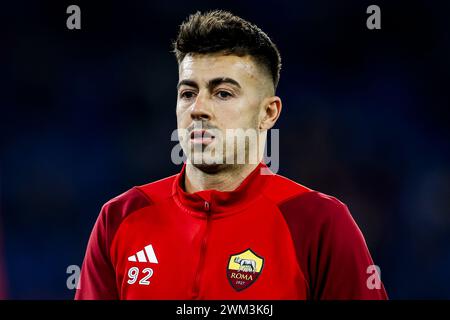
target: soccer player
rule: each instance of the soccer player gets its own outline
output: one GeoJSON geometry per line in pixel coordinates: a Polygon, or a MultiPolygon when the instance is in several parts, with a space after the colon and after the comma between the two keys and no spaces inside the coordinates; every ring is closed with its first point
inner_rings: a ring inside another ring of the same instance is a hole
{"type": "Polygon", "coordinates": [[[107,202],[102,209],[91,234],[82,268],[76,299],[376,299],[386,299],[387,295],[362,234],[345,204],[333,197],[311,189],[272,172],[263,161],[263,151],[268,131],[275,125],[282,108],[281,98],[275,95],[280,73],[280,53],[268,36],[256,26],[228,12],[218,11],[192,14],[181,26],[173,48],[180,68],[176,111],[180,142],[187,160],[178,174],[158,181],[135,187],[107,202]],[[247,141],[239,147],[238,140],[244,135],[247,141]],[[244,154],[244,162],[237,159],[244,154]]]}

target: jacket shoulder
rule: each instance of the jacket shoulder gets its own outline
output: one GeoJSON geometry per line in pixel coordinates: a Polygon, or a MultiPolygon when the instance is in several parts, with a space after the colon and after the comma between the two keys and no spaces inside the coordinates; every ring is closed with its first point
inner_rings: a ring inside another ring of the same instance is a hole
{"type": "Polygon", "coordinates": [[[278,206],[284,215],[295,216],[299,219],[305,219],[314,221],[320,223],[331,219],[337,216],[348,215],[348,209],[346,205],[335,197],[312,189],[285,177],[280,175],[274,175],[265,189],[265,196],[278,206]]]}
{"type": "Polygon", "coordinates": [[[274,174],[269,181],[266,186],[264,194],[266,198],[277,204],[285,201],[289,199],[294,198],[306,193],[312,192],[313,190],[286,177],[276,174],[274,174]]]}
{"type": "Polygon", "coordinates": [[[109,235],[113,235],[120,224],[127,216],[136,211],[148,206],[152,205],[152,200],[136,187],[132,187],[132,188],[106,202],[102,207],[97,223],[100,223],[104,229],[108,230],[109,235]]]}
{"type": "Polygon", "coordinates": [[[348,219],[348,218],[352,219],[349,211],[347,205],[335,197],[313,190],[310,191],[284,200],[279,203],[278,206],[285,216],[290,216],[300,218],[305,221],[309,221],[312,223],[318,224],[328,222],[331,220],[342,218],[348,219]]]}
{"type": "Polygon", "coordinates": [[[151,206],[160,200],[171,195],[171,190],[174,179],[176,175],[172,176],[139,186],[135,186],[113,198],[106,202],[102,207],[100,218],[109,225],[113,224],[117,226],[125,217],[134,212],[145,207],[151,206]]]}
{"type": "Polygon", "coordinates": [[[144,194],[148,198],[153,202],[158,202],[172,196],[173,192],[173,185],[177,176],[177,174],[171,176],[152,182],[139,186],[134,187],[144,194]]]}

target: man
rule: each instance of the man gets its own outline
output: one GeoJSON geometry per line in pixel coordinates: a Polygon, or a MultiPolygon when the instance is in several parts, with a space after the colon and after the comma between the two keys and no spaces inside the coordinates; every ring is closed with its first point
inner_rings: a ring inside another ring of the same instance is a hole
{"type": "Polygon", "coordinates": [[[282,107],[281,99],[275,95],[281,65],[279,52],[267,35],[254,25],[225,11],[192,14],[181,26],[173,48],[180,68],[176,111],[180,142],[187,160],[179,174],[151,183],[133,188],[106,203],[103,207],[91,234],[75,299],[387,299],[386,294],[363,237],[346,206],[337,199],[315,191],[271,172],[262,160],[268,130],[272,128],[280,115],[282,107]],[[244,137],[246,142],[238,146],[237,139],[244,137]]]}

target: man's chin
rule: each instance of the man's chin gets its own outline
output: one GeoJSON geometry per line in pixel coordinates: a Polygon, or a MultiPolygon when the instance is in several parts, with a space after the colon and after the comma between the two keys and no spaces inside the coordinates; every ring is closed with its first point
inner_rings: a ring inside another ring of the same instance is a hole
{"type": "Polygon", "coordinates": [[[210,161],[205,161],[205,159],[197,159],[193,158],[195,159],[190,159],[189,164],[200,170],[205,173],[209,174],[213,174],[219,172],[223,170],[228,166],[230,166],[223,162],[222,163],[218,163],[212,160],[210,161]]]}
{"type": "Polygon", "coordinates": [[[192,163],[192,165],[201,171],[208,174],[213,174],[217,173],[221,171],[225,168],[226,165],[224,164],[209,164],[203,163],[195,164],[197,163],[192,163]]]}

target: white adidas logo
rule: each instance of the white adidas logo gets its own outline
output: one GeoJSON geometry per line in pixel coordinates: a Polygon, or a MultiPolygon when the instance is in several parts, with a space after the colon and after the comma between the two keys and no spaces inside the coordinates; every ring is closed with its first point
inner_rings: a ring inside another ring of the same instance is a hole
{"type": "Polygon", "coordinates": [[[128,261],[135,262],[148,262],[158,264],[158,261],[156,257],[155,253],[151,244],[146,246],[143,250],[141,250],[134,255],[128,257],[128,261]]]}

